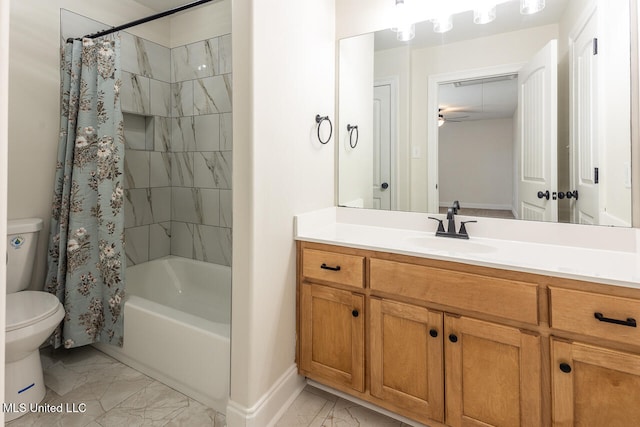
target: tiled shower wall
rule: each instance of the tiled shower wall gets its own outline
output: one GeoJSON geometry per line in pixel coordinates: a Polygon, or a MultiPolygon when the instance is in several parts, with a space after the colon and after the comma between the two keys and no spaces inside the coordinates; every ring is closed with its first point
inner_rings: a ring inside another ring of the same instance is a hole
{"type": "Polygon", "coordinates": [[[171,49],[128,34],[123,34],[122,50],[123,84],[121,91],[122,108],[125,113],[125,136],[127,143],[125,158],[125,173],[126,195],[125,218],[126,251],[128,266],[171,254],[226,265],[231,265],[231,162],[232,146],[231,121],[231,34],[171,49]]]}

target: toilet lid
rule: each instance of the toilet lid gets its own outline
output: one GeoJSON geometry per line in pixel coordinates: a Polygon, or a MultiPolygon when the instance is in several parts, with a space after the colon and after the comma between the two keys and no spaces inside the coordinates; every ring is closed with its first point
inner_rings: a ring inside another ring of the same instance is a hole
{"type": "Polygon", "coordinates": [[[6,295],[6,330],[7,332],[28,326],[50,316],[56,312],[60,305],[58,298],[54,295],[47,292],[33,291],[20,291],[22,292],[11,293],[6,295]]]}

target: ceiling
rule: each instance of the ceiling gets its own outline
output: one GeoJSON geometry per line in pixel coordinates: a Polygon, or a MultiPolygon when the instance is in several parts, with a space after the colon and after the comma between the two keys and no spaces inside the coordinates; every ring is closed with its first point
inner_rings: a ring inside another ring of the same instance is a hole
{"type": "Polygon", "coordinates": [[[158,12],[162,12],[168,10],[193,2],[193,0],[189,1],[190,0],[134,0],[134,1],[148,7],[153,10],[158,12]]]}
{"type": "Polygon", "coordinates": [[[461,86],[454,83],[441,84],[439,88],[439,108],[446,121],[453,123],[465,121],[488,120],[513,117],[518,104],[518,91],[517,76],[513,75],[499,82],[495,78],[487,79],[479,79],[463,82],[461,86]]]}

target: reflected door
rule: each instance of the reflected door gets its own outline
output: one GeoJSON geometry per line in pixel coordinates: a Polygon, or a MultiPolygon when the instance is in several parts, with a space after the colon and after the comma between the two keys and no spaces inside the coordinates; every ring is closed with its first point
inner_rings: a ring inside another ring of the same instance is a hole
{"type": "Polygon", "coordinates": [[[599,201],[600,197],[596,174],[598,163],[598,131],[597,127],[599,120],[597,109],[598,97],[597,75],[598,67],[597,63],[598,56],[595,48],[597,28],[597,16],[595,11],[580,30],[571,44],[572,114],[571,130],[572,136],[571,190],[578,190],[578,199],[572,199],[570,203],[574,223],[591,224],[598,224],[599,201]]]}
{"type": "Polygon", "coordinates": [[[552,40],[527,63],[519,72],[518,129],[517,147],[518,155],[518,189],[517,198],[518,214],[520,219],[544,221],[557,221],[557,202],[553,195],[557,188],[557,40],[552,40]]]}
{"type": "Polygon", "coordinates": [[[373,115],[373,123],[374,127],[373,134],[373,207],[377,209],[391,210],[392,193],[394,193],[393,181],[391,183],[391,86],[387,84],[374,86],[373,115]]]}

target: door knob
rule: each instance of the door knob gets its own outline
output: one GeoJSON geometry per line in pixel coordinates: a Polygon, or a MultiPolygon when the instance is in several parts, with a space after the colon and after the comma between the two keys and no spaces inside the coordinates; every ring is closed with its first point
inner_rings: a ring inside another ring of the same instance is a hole
{"type": "Polygon", "coordinates": [[[384,181],[381,185],[382,190],[383,189],[387,189],[389,186],[389,184],[385,182],[384,181]]]}
{"type": "Polygon", "coordinates": [[[575,198],[577,201],[578,199],[578,192],[579,191],[575,190],[571,192],[569,191],[566,192],[566,196],[568,199],[575,198]]]}
{"type": "Polygon", "coordinates": [[[546,200],[549,200],[550,196],[550,192],[547,190],[546,192],[538,191],[537,196],[539,199],[546,198],[546,200]]]}

